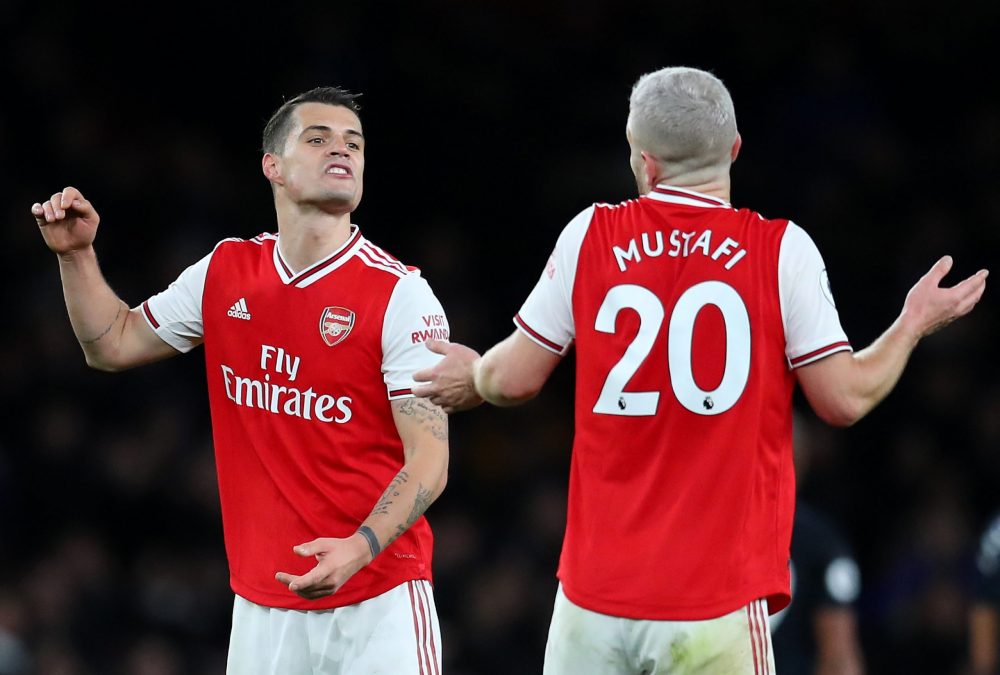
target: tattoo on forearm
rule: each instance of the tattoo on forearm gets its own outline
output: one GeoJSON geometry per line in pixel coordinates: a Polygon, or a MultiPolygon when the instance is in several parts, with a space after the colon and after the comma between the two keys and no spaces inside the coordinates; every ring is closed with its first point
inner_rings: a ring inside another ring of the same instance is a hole
{"type": "Polygon", "coordinates": [[[422,427],[426,429],[437,439],[443,441],[448,441],[448,418],[446,413],[439,407],[422,398],[403,399],[396,409],[400,414],[415,417],[422,427]]]}
{"type": "Polygon", "coordinates": [[[390,507],[394,499],[399,496],[399,488],[408,481],[409,477],[405,470],[401,470],[394,478],[384,492],[372,511],[370,515],[387,515],[390,507]]]}
{"type": "Polygon", "coordinates": [[[363,525],[356,531],[365,538],[369,546],[372,558],[373,559],[378,556],[381,551],[381,548],[376,535],[370,527],[363,525]]]}
{"type": "Polygon", "coordinates": [[[423,485],[418,483],[417,493],[414,499],[414,503],[406,522],[398,525],[395,533],[387,544],[392,542],[412,526],[427,509],[433,500],[432,494],[430,490],[424,488],[423,485]]]}
{"type": "Polygon", "coordinates": [[[95,343],[107,335],[116,324],[119,318],[123,307],[123,302],[118,302],[118,310],[114,318],[107,328],[99,335],[90,339],[80,339],[79,341],[81,345],[87,345],[95,343]]]}

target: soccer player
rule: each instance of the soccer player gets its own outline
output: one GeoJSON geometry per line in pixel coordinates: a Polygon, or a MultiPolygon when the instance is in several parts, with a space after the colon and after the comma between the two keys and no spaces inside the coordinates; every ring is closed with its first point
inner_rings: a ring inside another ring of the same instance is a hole
{"type": "Polygon", "coordinates": [[[775,662],[779,672],[825,675],[862,675],[864,668],[854,604],[860,591],[860,572],[849,546],[840,531],[828,517],[800,500],[796,505],[791,543],[791,603],[771,618],[775,662]]]}
{"type": "Polygon", "coordinates": [[[102,278],[93,246],[100,216],[78,189],[69,187],[31,208],[46,244],[57,254],[68,313],[89,365],[111,372],[163,359],[204,344],[226,547],[235,599],[228,668],[229,673],[340,673],[387,672],[426,675],[440,672],[440,637],[431,584],[432,535],[423,513],[445,487],[448,458],[448,419],[439,407],[412,395],[413,371],[439,360],[421,344],[429,337],[447,338],[448,325],[440,304],[417,270],[406,266],[364,237],[350,219],[362,196],[366,146],[354,93],[326,86],[305,92],[280,106],[264,128],[262,169],[273,191],[278,233],[221,241],[212,252],[186,270],[165,290],[130,310],[102,278]]]}
{"type": "Polygon", "coordinates": [[[1000,515],[997,515],[987,526],[981,538],[976,562],[977,576],[969,617],[970,659],[972,675],[994,675],[999,671],[998,646],[1000,642],[1000,515]]]}
{"type": "Polygon", "coordinates": [[[693,68],[667,68],[641,77],[632,90],[626,132],[640,197],[620,204],[596,204],[579,213],[564,229],[537,284],[517,314],[513,334],[482,356],[462,344],[428,343],[446,358],[434,367],[418,372],[416,393],[452,412],[486,401],[506,407],[534,397],[570,347],[576,345],[575,427],[567,526],[558,574],[560,581],[545,656],[545,673],[768,673],[774,670],[767,615],[789,604],[789,549],[795,496],[791,446],[793,389],[797,381],[820,417],[834,425],[852,425],[889,394],[919,339],[971,310],[985,290],[985,269],[952,288],[938,287],[953,262],[945,256],[910,290],[899,318],[868,348],[854,354],[842,329],[820,253],[804,229],[786,219],[773,220],[730,204],[730,166],[741,146],[731,97],[719,78],[693,68]]]}

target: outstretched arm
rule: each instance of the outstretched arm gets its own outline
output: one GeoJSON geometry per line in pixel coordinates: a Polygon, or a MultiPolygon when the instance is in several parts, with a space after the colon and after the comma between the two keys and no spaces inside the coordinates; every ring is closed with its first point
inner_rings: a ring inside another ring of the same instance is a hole
{"type": "Polygon", "coordinates": [[[511,406],[520,404],[536,396],[563,357],[539,346],[516,329],[508,338],[494,346],[481,357],[473,350],[460,344],[435,341],[428,342],[427,347],[446,357],[432,368],[415,373],[414,380],[429,383],[412,389],[417,396],[426,397],[449,413],[468,409],[480,404],[484,400],[498,406],[511,406]]]}
{"type": "Polygon", "coordinates": [[[153,333],[137,309],[131,310],[114,292],[101,274],[93,246],[100,218],[91,203],[75,188],[67,187],[43,203],[34,203],[31,209],[46,244],[57,255],[68,314],[75,334],[84,352],[88,365],[101,370],[114,371],[162,359],[179,353],[153,333]]]}
{"type": "Polygon", "coordinates": [[[796,370],[798,380],[811,406],[822,419],[835,426],[850,426],[862,418],[887,396],[898,381],[913,350],[921,339],[971,311],[984,293],[988,271],[983,269],[951,288],[940,288],[940,283],[952,267],[952,257],[944,256],[908,292],[901,315],[872,345],[854,354],[840,352],[796,370]]]}
{"type": "Polygon", "coordinates": [[[448,417],[439,407],[419,398],[406,398],[391,401],[393,417],[404,447],[405,464],[388,486],[356,533],[346,538],[322,538],[294,547],[294,553],[303,556],[315,556],[318,564],[305,575],[297,576],[280,571],[275,578],[304,599],[317,599],[333,594],[351,577],[412,526],[443,491],[447,480],[448,452],[448,417]]]}

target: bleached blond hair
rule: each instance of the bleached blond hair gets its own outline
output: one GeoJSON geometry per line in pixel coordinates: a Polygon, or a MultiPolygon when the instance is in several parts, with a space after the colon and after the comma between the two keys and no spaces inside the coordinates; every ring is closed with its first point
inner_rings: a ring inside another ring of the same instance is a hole
{"type": "Polygon", "coordinates": [[[703,70],[687,67],[668,67],[639,77],[631,92],[628,128],[635,144],[672,168],[674,173],[684,173],[717,166],[726,168],[731,162],[731,151],[737,135],[735,112],[730,93],[719,78],[703,70]]]}

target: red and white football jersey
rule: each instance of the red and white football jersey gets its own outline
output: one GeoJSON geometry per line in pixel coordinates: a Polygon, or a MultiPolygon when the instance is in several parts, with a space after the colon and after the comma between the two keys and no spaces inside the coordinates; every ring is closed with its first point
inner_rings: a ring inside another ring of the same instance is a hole
{"type": "Polygon", "coordinates": [[[276,235],[264,234],[250,240],[224,239],[210,254],[183,272],[171,286],[142,305],[147,322],[164,341],[183,352],[204,343],[225,540],[234,592],[257,604],[279,608],[322,609],[352,604],[380,594],[408,580],[431,579],[432,534],[423,517],[334,595],[315,601],[303,600],[273,578],[278,570],[302,575],[315,565],[315,559],[296,556],[291,547],[321,537],[348,537],[356,531],[405,462],[389,400],[411,396],[412,374],[440,359],[423,344],[428,338],[448,339],[448,324],[440,304],[417,270],[407,267],[353,230],[350,239],[337,251],[302,271],[293,271],[282,258],[276,235]]]}
{"type": "Polygon", "coordinates": [[[638,619],[695,620],[721,616],[764,597],[773,613],[789,603],[789,550],[796,490],[791,456],[793,369],[850,347],[839,321],[820,254],[804,230],[787,220],[769,220],[714,198],[667,186],[658,186],[646,196],[617,205],[598,204],[582,212],[565,228],[542,276],[514,321],[537,344],[560,354],[576,343],[575,436],[571,466],[568,522],[558,574],[567,597],[576,604],[601,613],[638,619]]]}

